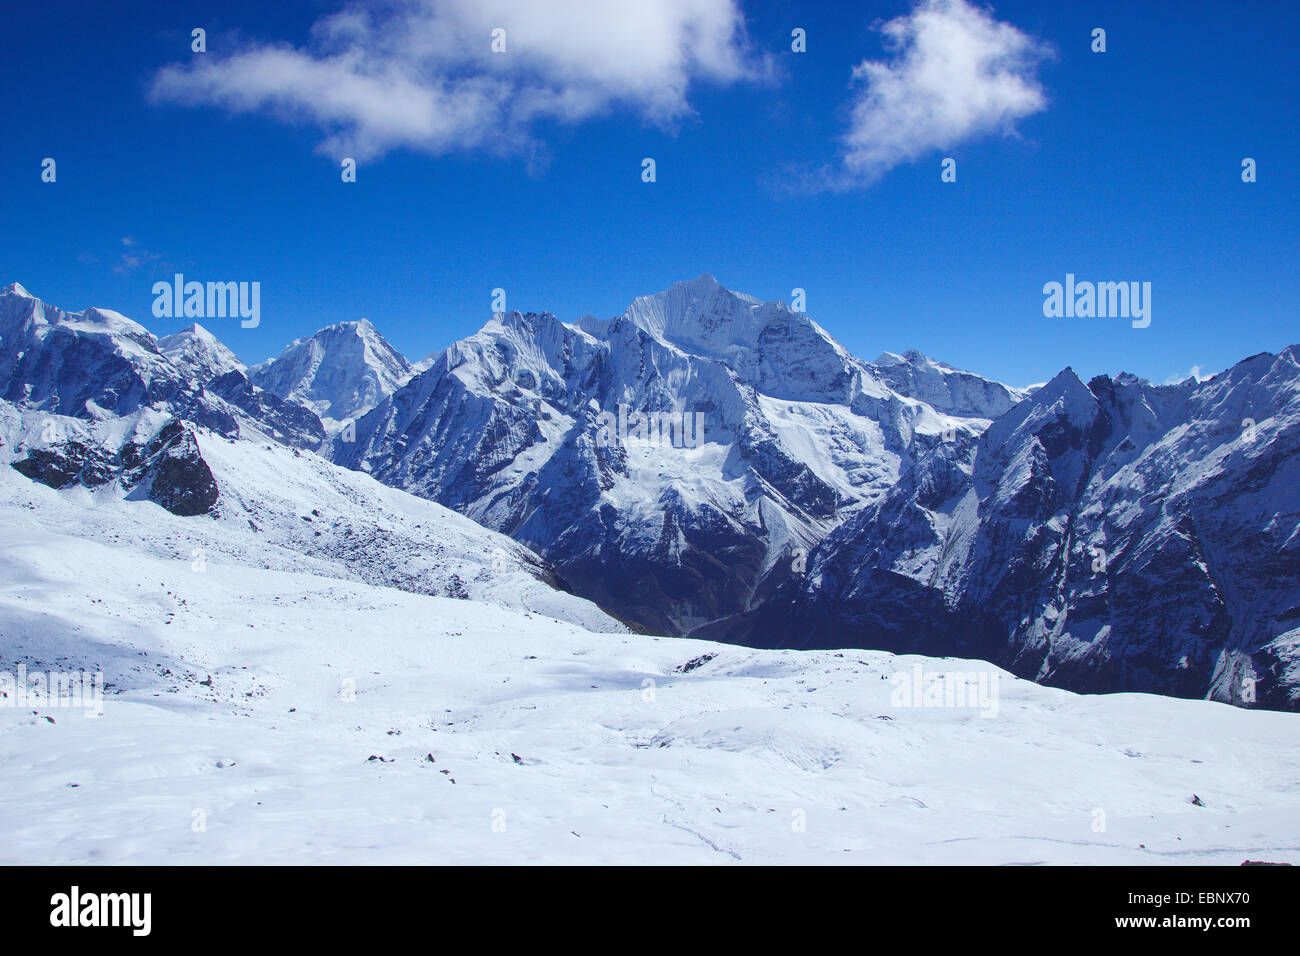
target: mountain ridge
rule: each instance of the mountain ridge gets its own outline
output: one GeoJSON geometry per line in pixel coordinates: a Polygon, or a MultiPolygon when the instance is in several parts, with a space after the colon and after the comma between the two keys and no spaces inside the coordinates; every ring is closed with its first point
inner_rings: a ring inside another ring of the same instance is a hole
{"type": "Polygon", "coordinates": [[[550,313],[501,313],[439,355],[434,363],[357,422],[355,442],[334,441],[332,459],[446,504],[545,553],[579,591],[650,630],[679,632],[746,605],[792,552],[808,550],[851,509],[884,490],[918,446],[980,432],[991,418],[1020,399],[1020,392],[964,372],[966,383],[979,382],[956,417],[891,388],[872,366],[853,357],[810,318],[783,305],[728,291],[707,274],[635,300],[613,319],[563,322],[550,313]],[[703,423],[704,442],[691,450],[624,441],[602,444],[599,420],[662,420],[684,415],[703,423]]]}
{"type": "MultiPolygon", "coordinates": [[[[1300,426],[1297,346],[1249,357],[1216,375],[1161,386],[1127,373],[1082,380],[1069,365],[1042,385],[1015,389],[910,350],[858,360],[802,312],[726,289],[708,273],[634,300],[619,316],[563,322],[548,312],[494,314],[477,332],[383,378],[365,351],[382,337],[370,322],[339,323],[287,346],[277,393],[256,385],[272,362],[247,370],[201,325],[156,341],[143,327],[108,309],[65,314],[12,283],[0,296],[0,396],[27,407],[97,420],[159,406],[204,428],[305,449],[447,507],[538,552],[576,592],[638,629],[769,646],[860,646],[980,655],[1023,676],[1083,691],[1141,690],[1300,710],[1300,517],[1287,501],[1300,426]],[[354,403],[351,429],[313,410],[339,394],[354,403]]],[[[24,466],[53,475],[108,466],[75,455],[24,466]]]]}

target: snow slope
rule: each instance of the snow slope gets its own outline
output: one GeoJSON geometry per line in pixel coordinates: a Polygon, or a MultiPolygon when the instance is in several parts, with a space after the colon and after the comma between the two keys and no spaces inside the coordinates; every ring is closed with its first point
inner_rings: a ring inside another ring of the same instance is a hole
{"type": "Polygon", "coordinates": [[[16,500],[0,510],[0,670],[102,668],[110,686],[101,717],[36,702],[0,709],[0,863],[996,863],[1237,864],[1248,858],[1300,863],[1300,715],[1130,694],[1087,698],[1021,681],[983,664],[862,652],[761,651],[689,640],[598,634],[528,613],[214,557],[197,573],[185,553],[170,558],[123,535],[112,545],[64,534],[56,513],[37,499],[58,494],[32,485],[32,509],[16,500]],[[1000,673],[996,717],[957,707],[911,708],[893,702],[893,676],[919,665],[930,671],[1000,673]]]}
{"type": "Polygon", "coordinates": [[[275,444],[228,438],[201,428],[192,429],[197,450],[220,490],[208,514],[178,518],[114,479],[91,488],[74,485],[58,491],[26,478],[8,465],[35,449],[72,443],[113,450],[129,438],[143,445],[171,419],[153,410],[95,423],[16,408],[0,401],[0,514],[19,513],[35,517],[47,528],[104,542],[129,542],[152,555],[201,564],[223,562],[360,581],[422,593],[476,599],[545,614],[598,630],[623,631],[623,626],[590,603],[556,588],[553,575],[537,556],[509,538],[487,530],[456,513],[327,462],[313,454],[275,444]]]}

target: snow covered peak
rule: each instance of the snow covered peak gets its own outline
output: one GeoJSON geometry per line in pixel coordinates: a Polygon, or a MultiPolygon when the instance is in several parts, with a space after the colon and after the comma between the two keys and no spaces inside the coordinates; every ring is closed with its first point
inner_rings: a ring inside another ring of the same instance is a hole
{"type": "Polygon", "coordinates": [[[956,371],[953,367],[942,362],[936,360],[916,349],[908,349],[901,355],[886,351],[881,353],[874,364],[883,365],[900,365],[905,364],[920,367],[933,367],[941,370],[956,371]]]}
{"type": "Polygon", "coordinates": [[[725,288],[706,273],[694,279],[678,283],[660,293],[636,298],[623,314],[609,323],[603,334],[597,323],[583,322],[582,329],[629,352],[638,348],[627,335],[643,335],[681,355],[731,369],[743,382],[774,398],[839,403],[849,402],[854,390],[853,382],[863,366],[807,315],[779,302],[769,302],[725,288]]]}
{"type": "Polygon", "coordinates": [[[410,378],[413,370],[409,362],[386,341],[370,321],[362,319],[337,324],[321,330],[309,338],[296,340],[277,357],[249,370],[249,379],[256,385],[281,398],[298,401],[325,418],[341,421],[363,414],[385,399],[410,378]]]}
{"type": "Polygon", "coordinates": [[[1040,393],[1035,396],[1035,402],[1062,401],[1070,408],[1079,411],[1086,409],[1090,411],[1095,398],[1081,379],[1071,366],[1066,366],[1043,387],[1040,393]]]}
{"type": "Polygon", "coordinates": [[[66,313],[65,323],[78,324],[90,330],[125,334],[153,341],[153,337],[144,326],[116,311],[97,307],[89,307],[80,313],[66,313]]]}
{"type": "Polygon", "coordinates": [[[1076,427],[1088,425],[1096,418],[1100,410],[1096,396],[1068,365],[1026,401],[993,424],[986,433],[986,441],[990,447],[998,448],[1014,436],[1035,434],[1050,422],[1068,423],[1076,427]]]}
{"type": "Polygon", "coordinates": [[[938,361],[914,349],[909,349],[901,355],[885,351],[872,364],[871,372],[896,392],[922,401],[947,414],[990,420],[1003,414],[1030,394],[1028,390],[1016,389],[938,361]]]}
{"type": "Polygon", "coordinates": [[[724,351],[735,347],[754,348],[767,325],[783,316],[794,315],[782,303],[765,303],[754,297],[726,289],[712,276],[706,273],[694,279],[677,283],[662,292],[636,298],[622,316],[659,341],[684,347],[689,351],[724,351]]]}
{"type": "Polygon", "coordinates": [[[183,390],[184,377],[158,350],[156,340],[144,327],[115,311],[95,308],[70,313],[26,293],[18,283],[11,283],[0,295],[0,397],[71,416],[96,417],[103,414],[121,414],[145,404],[170,400],[183,390]]]}
{"type": "Polygon", "coordinates": [[[218,342],[214,334],[202,326],[197,323],[193,323],[176,335],[188,335],[208,343],[218,342]]]}
{"type": "Polygon", "coordinates": [[[525,313],[515,310],[510,312],[494,314],[484,326],[484,330],[493,331],[506,331],[516,334],[531,335],[542,329],[547,329],[559,325],[558,319],[550,312],[532,313],[525,313]]]}
{"type": "Polygon", "coordinates": [[[243,371],[245,367],[235,354],[216,338],[210,331],[196,323],[182,331],[165,337],[158,341],[159,351],[177,366],[189,370],[200,382],[206,382],[234,370],[243,371]]]}
{"type": "Polygon", "coordinates": [[[916,457],[947,431],[973,436],[1020,398],[1006,387],[917,356],[896,390],[801,312],[727,289],[707,274],[635,300],[620,316],[563,323],[548,313],[504,312],[444,352],[432,366],[358,422],[354,439],[333,444],[334,460],[450,506],[543,552],[571,585],[647,628],[681,633],[743,607],[765,575],[784,575],[786,551],[809,548],[840,520],[905,478],[916,457]],[[666,440],[642,440],[636,416],[658,423],[666,440]],[[935,406],[912,385],[923,376],[934,376],[935,406]]]}
{"type": "Polygon", "coordinates": [[[16,281],[0,289],[0,335],[8,328],[10,335],[20,326],[26,326],[30,330],[57,326],[68,332],[79,332],[116,338],[118,346],[129,352],[155,352],[153,336],[140,324],[113,310],[91,307],[78,312],[70,312],[51,305],[32,295],[16,281]]]}
{"type": "Polygon", "coordinates": [[[46,304],[15,280],[0,290],[5,305],[0,310],[6,318],[0,319],[0,327],[9,322],[31,322],[37,325],[58,325],[70,330],[123,335],[135,340],[148,349],[146,342],[152,342],[152,335],[140,324],[113,310],[91,307],[78,312],[71,312],[46,304]]]}
{"type": "Polygon", "coordinates": [[[312,340],[321,341],[332,339],[337,339],[341,340],[350,337],[355,337],[363,341],[383,340],[375,325],[365,318],[357,320],[340,322],[324,328],[306,339],[297,339],[293,344],[312,340]]]}

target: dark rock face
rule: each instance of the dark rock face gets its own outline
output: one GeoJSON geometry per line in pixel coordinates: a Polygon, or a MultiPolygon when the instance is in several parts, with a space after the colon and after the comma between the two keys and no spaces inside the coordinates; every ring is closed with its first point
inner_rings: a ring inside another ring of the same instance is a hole
{"type": "Polygon", "coordinates": [[[1300,711],[1300,421],[1300,368],[1294,346],[1278,355],[1257,356],[1206,382],[1157,387],[1126,376],[1083,383],[1068,371],[1000,418],[961,456],[939,448],[922,459],[912,477],[833,531],[811,557],[805,578],[789,582],[760,609],[700,628],[691,635],[766,646],[859,647],[989,659],[1024,677],[1082,692],[1141,691],[1300,711]]]}
{"type": "Polygon", "coordinates": [[[150,443],[146,452],[147,462],[148,498],[178,516],[187,517],[207,513],[215,504],[219,496],[219,489],[210,468],[202,457],[193,433],[181,422],[174,420],[165,426],[150,443]]]}
{"type": "Polygon", "coordinates": [[[141,355],[154,360],[144,365],[117,352],[114,336],[55,326],[10,356],[2,397],[9,401],[39,403],[50,411],[71,416],[85,415],[88,403],[111,413],[122,414],[144,405],[175,399],[184,389],[182,378],[175,374],[149,374],[166,368],[166,362],[149,343],[139,343],[141,355]]]}
{"type": "Polygon", "coordinates": [[[646,550],[630,546],[626,539],[633,532],[609,504],[589,513],[566,531],[585,543],[577,553],[567,553],[564,540],[551,547],[556,571],[566,579],[585,582],[583,596],[605,607],[635,610],[634,628],[649,633],[670,633],[680,627],[682,619],[711,620],[742,604],[755,585],[753,568],[760,566],[764,550],[752,537],[728,527],[716,515],[669,507],[663,515],[663,527],[656,530],[654,546],[646,550]],[[590,548],[590,541],[600,541],[598,548],[590,548]]]}
{"type": "Polygon", "coordinates": [[[326,434],[319,417],[310,410],[296,403],[284,400],[269,392],[255,388],[244,373],[233,370],[207,383],[203,390],[205,396],[215,396],[252,418],[276,440],[295,447],[316,448],[324,442],[326,434]]]}
{"type": "Polygon", "coordinates": [[[75,484],[96,488],[116,479],[125,488],[143,487],[149,499],[179,516],[192,516],[207,513],[218,500],[219,490],[212,472],[202,457],[193,432],[182,421],[171,419],[146,443],[128,441],[115,451],[72,440],[32,450],[26,458],[12,463],[13,469],[56,490],[75,484]]]}
{"type": "Polygon", "coordinates": [[[57,446],[32,450],[26,459],[12,463],[13,468],[31,479],[41,482],[52,488],[59,489],[74,484],[93,486],[103,485],[111,476],[111,463],[99,450],[76,441],[69,441],[57,446]]]}

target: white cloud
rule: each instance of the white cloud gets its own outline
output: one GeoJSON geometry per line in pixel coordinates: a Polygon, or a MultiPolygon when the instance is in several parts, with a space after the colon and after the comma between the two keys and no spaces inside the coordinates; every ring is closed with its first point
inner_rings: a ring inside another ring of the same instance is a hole
{"type": "Polygon", "coordinates": [[[1052,52],[1045,44],[963,0],[922,0],[910,14],[890,20],[880,27],[892,55],[888,61],[865,61],[854,69],[853,78],[859,89],[851,109],[850,128],[843,141],[842,168],[829,175],[825,186],[847,188],[871,184],[895,166],[936,150],[947,150],[961,142],[991,132],[1012,130],[1015,121],[1045,109],[1048,101],[1036,74],[1039,63],[1052,52]]]}
{"type": "Polygon", "coordinates": [[[505,153],[526,151],[534,122],[549,120],[572,124],[624,107],[665,128],[690,113],[687,89],[696,80],[730,83],[767,75],[769,60],[752,52],[736,0],[661,0],[616,4],[603,0],[363,0],[314,24],[308,48],[256,43],[225,56],[212,52],[195,56],[191,64],[165,67],[155,76],[150,96],[156,101],[219,106],[234,112],[267,112],[287,120],[317,124],[325,133],[322,152],[367,159],[404,146],[434,153],[479,149],[505,153]],[[492,52],[492,31],[505,29],[506,53],[492,52]]]}
{"type": "Polygon", "coordinates": [[[118,258],[112,267],[112,271],[121,274],[129,274],[138,268],[142,266],[161,259],[162,255],[140,247],[134,237],[121,237],[121,245],[125,251],[121,252],[118,258]]]}

